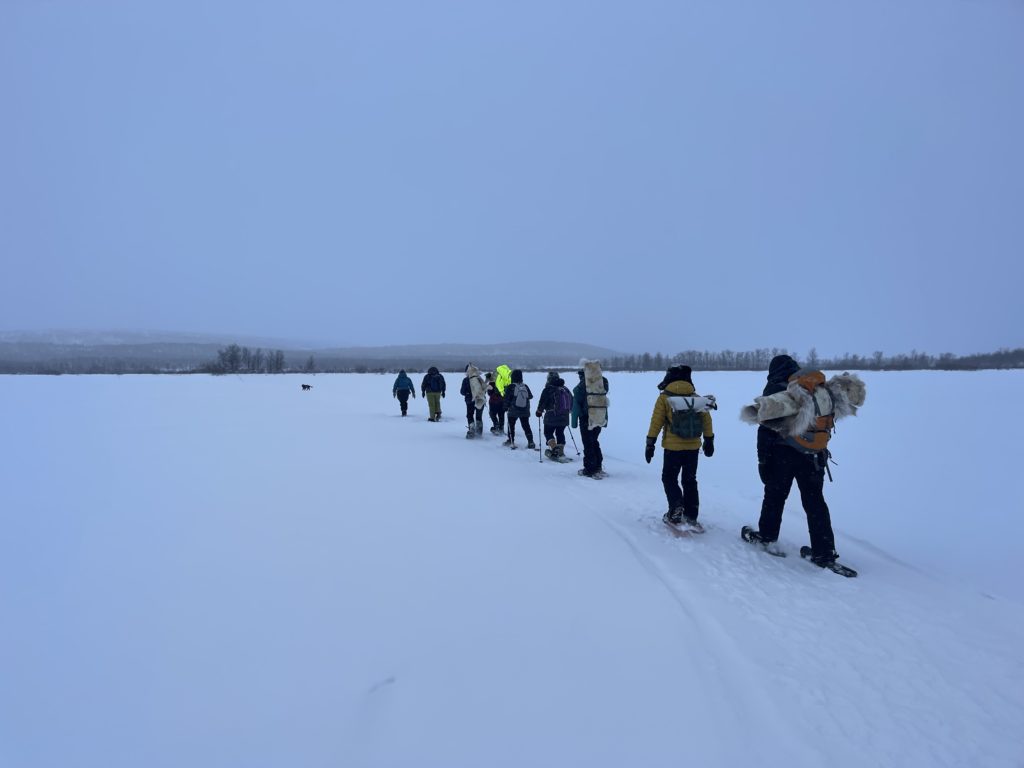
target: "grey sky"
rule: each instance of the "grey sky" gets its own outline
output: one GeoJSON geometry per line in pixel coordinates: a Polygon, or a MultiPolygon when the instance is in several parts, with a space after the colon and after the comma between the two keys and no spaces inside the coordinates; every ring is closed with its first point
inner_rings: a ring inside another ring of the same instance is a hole
{"type": "Polygon", "coordinates": [[[1024,4],[1007,0],[655,2],[311,2],[78,0],[4,0],[0,6],[0,330],[66,327],[218,331],[309,338],[340,344],[547,339],[584,341],[626,350],[784,346],[801,351],[972,351],[1024,344],[1020,292],[1024,243],[1024,4]]]}

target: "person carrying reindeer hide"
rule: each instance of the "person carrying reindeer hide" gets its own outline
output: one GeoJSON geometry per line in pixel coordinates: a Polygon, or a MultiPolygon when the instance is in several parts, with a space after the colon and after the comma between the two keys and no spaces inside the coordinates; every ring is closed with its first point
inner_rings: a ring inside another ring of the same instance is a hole
{"type": "Polygon", "coordinates": [[[822,371],[801,369],[798,363],[789,355],[779,355],[771,360],[763,395],[741,410],[741,420],[758,425],[757,442],[758,471],[764,487],[764,496],[757,530],[745,525],[740,535],[746,540],[769,548],[778,539],[785,504],[795,479],[800,492],[802,505],[806,514],[812,561],[823,566],[835,563],[837,556],[829,509],[823,494],[824,480],[830,455],[828,444],[836,420],[856,413],[865,400],[865,384],[854,374],[842,374],[826,381],[822,371]]]}
{"type": "Polygon", "coordinates": [[[583,360],[578,371],[579,382],[573,390],[573,399],[570,428],[579,427],[583,449],[583,468],[577,472],[582,476],[600,479],[605,476],[603,469],[603,454],[599,441],[600,432],[607,424],[608,398],[608,379],[604,377],[598,361],[583,360]]]}

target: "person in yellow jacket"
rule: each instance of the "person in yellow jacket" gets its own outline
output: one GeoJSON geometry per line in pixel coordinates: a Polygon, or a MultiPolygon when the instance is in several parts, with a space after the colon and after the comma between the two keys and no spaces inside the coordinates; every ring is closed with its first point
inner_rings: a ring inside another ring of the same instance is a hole
{"type": "Polygon", "coordinates": [[[504,397],[506,388],[511,382],[511,375],[512,371],[509,366],[502,364],[495,369],[495,384],[501,396],[504,397]]]}
{"type": "Polygon", "coordinates": [[[661,433],[664,452],[662,480],[668,503],[668,511],[663,518],[667,524],[681,526],[697,532],[703,531],[703,526],[698,522],[699,496],[696,476],[699,450],[703,447],[704,455],[709,458],[714,454],[714,438],[710,409],[716,408],[713,398],[702,398],[695,393],[690,366],[678,365],[668,369],[663,380],[658,386],[661,391],[655,403],[646,442],[645,459],[649,464],[654,456],[657,437],[661,433]]]}

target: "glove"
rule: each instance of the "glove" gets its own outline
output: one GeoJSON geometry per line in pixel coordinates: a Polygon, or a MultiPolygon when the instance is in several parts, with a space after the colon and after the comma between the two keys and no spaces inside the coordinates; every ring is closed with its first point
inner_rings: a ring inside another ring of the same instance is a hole
{"type": "Polygon", "coordinates": [[[393,391],[393,399],[397,398],[397,393],[393,391]]]}
{"type": "Polygon", "coordinates": [[[445,398],[445,392],[442,392],[441,395],[442,398],[445,398]]]}
{"type": "Polygon", "coordinates": [[[703,447],[703,452],[705,457],[709,458],[713,456],[714,452],[714,436],[709,436],[704,438],[703,447]]]}
{"type": "Polygon", "coordinates": [[[571,417],[571,422],[570,426],[573,430],[574,429],[578,428],[578,419],[574,417],[572,419],[571,417]]]}
{"type": "Polygon", "coordinates": [[[652,461],[655,452],[655,448],[656,438],[652,438],[648,437],[646,443],[645,454],[645,459],[648,464],[652,461]]]}
{"type": "Polygon", "coordinates": [[[535,414],[536,417],[539,418],[542,416],[542,411],[538,410],[535,414]]]}
{"type": "Polygon", "coordinates": [[[764,485],[767,485],[769,480],[769,471],[767,463],[762,461],[758,463],[758,473],[761,480],[764,485]]]}

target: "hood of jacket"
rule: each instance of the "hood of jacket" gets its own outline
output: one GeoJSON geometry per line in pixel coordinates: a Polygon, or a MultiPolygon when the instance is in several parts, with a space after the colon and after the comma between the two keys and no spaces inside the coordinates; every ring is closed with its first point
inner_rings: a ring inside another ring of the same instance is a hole
{"type": "Polygon", "coordinates": [[[695,394],[695,388],[691,382],[680,379],[669,383],[664,388],[664,392],[669,395],[674,395],[689,396],[695,394]]]}
{"type": "Polygon", "coordinates": [[[785,384],[793,374],[800,370],[800,366],[793,358],[788,355],[778,355],[770,361],[767,377],[767,382],[771,384],[785,384]]]}

